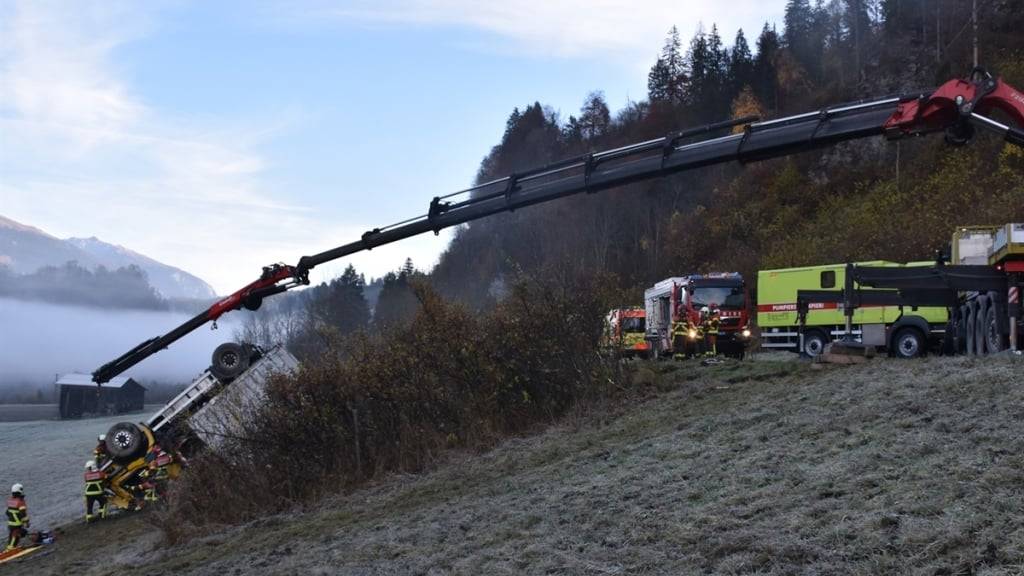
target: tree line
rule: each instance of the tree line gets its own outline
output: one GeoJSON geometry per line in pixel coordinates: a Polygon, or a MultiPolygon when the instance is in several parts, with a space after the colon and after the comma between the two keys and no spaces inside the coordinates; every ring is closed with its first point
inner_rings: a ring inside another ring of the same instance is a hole
{"type": "Polygon", "coordinates": [[[45,266],[29,274],[16,274],[8,266],[0,266],[0,297],[28,300],[35,300],[64,305],[75,305],[105,308],[122,308],[156,310],[167,310],[170,304],[149,283],[147,273],[137,266],[133,265],[112,270],[100,265],[92,271],[72,261],[60,266],[45,266]]]}

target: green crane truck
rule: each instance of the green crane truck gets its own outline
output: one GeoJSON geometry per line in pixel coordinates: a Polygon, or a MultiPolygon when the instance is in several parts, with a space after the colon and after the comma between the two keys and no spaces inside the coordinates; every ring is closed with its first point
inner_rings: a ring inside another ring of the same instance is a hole
{"type": "MultiPolygon", "coordinates": [[[[800,290],[826,290],[844,287],[847,264],[825,265],[758,271],[757,318],[762,349],[798,352],[813,357],[820,355],[828,343],[844,335],[846,318],[840,302],[810,303],[805,323],[802,348],[800,340],[800,324],[797,309],[797,295],[800,290]]],[[[860,306],[854,311],[851,329],[854,336],[861,339],[865,330],[881,330],[887,351],[902,357],[913,357],[924,353],[927,348],[941,341],[949,319],[947,309],[940,307],[921,307],[909,309],[896,306],[860,306]]],[[[884,261],[870,261],[856,264],[860,266],[880,267],[929,266],[932,262],[917,262],[906,264],[884,261]]]]}

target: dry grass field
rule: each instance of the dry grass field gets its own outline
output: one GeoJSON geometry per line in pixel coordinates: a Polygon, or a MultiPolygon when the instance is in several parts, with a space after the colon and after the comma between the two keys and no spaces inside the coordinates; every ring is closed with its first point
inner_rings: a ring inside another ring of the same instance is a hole
{"type": "Polygon", "coordinates": [[[977,575],[1020,574],[1024,566],[1024,363],[1017,359],[932,358],[907,362],[879,359],[865,365],[840,367],[768,360],[699,367],[695,363],[640,365],[636,378],[653,383],[660,392],[650,401],[564,422],[534,437],[511,440],[485,454],[454,454],[427,474],[389,478],[374,486],[328,499],[315,508],[213,531],[186,545],[166,546],[142,514],[99,526],[68,528],[54,552],[18,568],[44,574],[301,574],[863,574],[977,575]]]}

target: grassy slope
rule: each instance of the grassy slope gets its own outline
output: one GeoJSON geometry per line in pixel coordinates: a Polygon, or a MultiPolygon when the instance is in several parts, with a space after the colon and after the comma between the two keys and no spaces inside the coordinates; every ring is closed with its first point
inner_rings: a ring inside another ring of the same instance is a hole
{"type": "Polygon", "coordinates": [[[224,531],[187,546],[160,549],[151,535],[134,549],[117,551],[114,563],[96,564],[116,547],[88,552],[81,539],[89,533],[120,541],[147,528],[139,517],[68,533],[60,549],[32,565],[42,573],[115,574],[142,563],[147,574],[321,573],[366,574],[559,574],[734,574],[1017,574],[1024,565],[1024,439],[1019,424],[1024,412],[1024,361],[937,358],[911,362],[877,361],[867,366],[814,368],[804,363],[749,362],[712,368],[660,366],[657,384],[663,394],[608,421],[565,426],[525,440],[514,440],[484,455],[458,457],[423,476],[394,478],[312,510],[224,531]]]}

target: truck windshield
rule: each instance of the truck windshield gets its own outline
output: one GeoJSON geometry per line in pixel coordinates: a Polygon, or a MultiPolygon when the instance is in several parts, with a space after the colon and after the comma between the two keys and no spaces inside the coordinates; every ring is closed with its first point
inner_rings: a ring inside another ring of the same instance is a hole
{"type": "Polygon", "coordinates": [[[726,286],[722,287],[716,286],[698,286],[695,289],[691,298],[691,303],[694,308],[716,305],[721,308],[736,309],[742,309],[745,305],[744,291],[742,286],[726,286]]]}
{"type": "Polygon", "coordinates": [[[641,317],[627,317],[621,319],[621,329],[623,333],[638,332],[645,332],[645,319],[641,317]]]}

